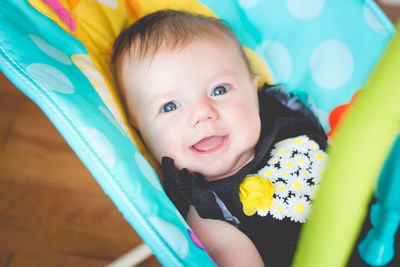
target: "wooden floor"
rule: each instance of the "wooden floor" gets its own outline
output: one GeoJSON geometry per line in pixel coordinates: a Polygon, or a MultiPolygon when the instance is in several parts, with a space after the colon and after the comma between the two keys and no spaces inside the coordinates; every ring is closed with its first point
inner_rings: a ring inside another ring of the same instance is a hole
{"type": "MultiPolygon", "coordinates": [[[[142,242],[140,238],[125,220],[91,175],[47,118],[36,105],[14,87],[0,71],[0,266],[43,266],[104,266],[142,242]]],[[[154,256],[139,266],[161,266],[154,256]]]]}
{"type": "MultiPolygon", "coordinates": [[[[37,266],[80,266],[84,267],[104,266],[142,242],[140,238],[125,220],[60,135],[37,106],[21,93],[0,73],[0,267],[37,266]]],[[[399,17],[400,8],[384,7],[392,21],[399,17]]],[[[156,257],[143,262],[140,266],[161,266],[156,257]]]]}

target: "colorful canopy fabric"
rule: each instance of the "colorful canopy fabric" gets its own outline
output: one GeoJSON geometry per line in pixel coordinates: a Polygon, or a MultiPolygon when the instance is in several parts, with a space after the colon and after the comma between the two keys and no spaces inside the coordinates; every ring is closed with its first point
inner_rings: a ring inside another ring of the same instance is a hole
{"type": "Polygon", "coordinates": [[[235,0],[72,0],[4,0],[0,2],[0,70],[22,91],[40,106],[91,172],[125,217],[151,248],[164,266],[210,266],[214,264],[164,193],[157,177],[157,165],[141,143],[136,132],[129,127],[114,88],[112,74],[109,64],[111,47],[114,39],[122,29],[141,16],[160,9],[170,8],[191,11],[221,18],[229,24],[240,39],[263,81],[284,84],[288,90],[296,94],[317,113],[327,132],[334,126],[329,123],[329,117],[350,101],[355,93],[363,87],[370,73],[382,55],[394,31],[393,26],[372,0],[289,0],[283,1],[235,0]]]}

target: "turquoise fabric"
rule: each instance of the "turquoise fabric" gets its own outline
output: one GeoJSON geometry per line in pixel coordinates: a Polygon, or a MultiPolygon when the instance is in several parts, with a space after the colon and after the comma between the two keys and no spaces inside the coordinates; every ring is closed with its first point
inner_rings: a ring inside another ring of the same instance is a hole
{"type": "Polygon", "coordinates": [[[0,69],[13,83],[39,105],[90,171],[124,216],[157,256],[161,263],[166,266],[212,266],[213,263],[204,250],[198,247],[188,226],[164,193],[155,173],[127,136],[123,132],[90,83],[70,59],[73,54],[88,54],[85,48],[74,38],[66,33],[53,22],[32,8],[27,1],[20,0],[0,1],[0,69]]]}
{"type": "Polygon", "coordinates": [[[363,88],[366,78],[371,72],[386,46],[387,42],[394,33],[393,25],[385,16],[373,1],[323,0],[289,0],[283,1],[241,0],[237,1],[223,0],[219,1],[207,0],[200,0],[207,6],[219,17],[229,23],[244,45],[255,51],[270,67],[274,82],[284,84],[289,90],[297,95],[319,116],[320,120],[326,131],[330,130],[328,119],[330,111],[337,106],[348,102],[356,91],[363,88]]]}
{"type": "MultiPolygon", "coordinates": [[[[165,266],[213,266],[213,262],[198,244],[187,225],[164,193],[155,173],[122,130],[86,77],[71,60],[71,55],[88,53],[84,46],[72,36],[66,33],[53,22],[32,8],[26,0],[1,0],[0,5],[0,69],[16,86],[38,104],[57,128],[126,218],[165,266]]],[[[272,1],[250,0],[228,1],[200,0],[221,18],[227,21],[238,35],[244,45],[256,51],[270,66],[275,82],[284,84],[317,112],[324,126],[328,130],[327,117],[332,108],[349,101],[354,92],[363,86],[369,74],[382,54],[393,32],[392,25],[372,1],[356,1],[332,0],[272,1]]]]}

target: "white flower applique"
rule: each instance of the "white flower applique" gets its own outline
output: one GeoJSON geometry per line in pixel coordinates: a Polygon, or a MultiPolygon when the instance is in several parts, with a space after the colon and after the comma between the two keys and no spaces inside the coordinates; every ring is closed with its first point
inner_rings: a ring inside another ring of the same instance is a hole
{"type": "Polygon", "coordinates": [[[258,216],[265,216],[269,214],[276,219],[281,220],[286,217],[295,222],[305,223],[309,215],[311,207],[311,201],[316,197],[327,158],[327,154],[319,148],[319,145],[314,141],[309,139],[306,135],[300,136],[283,140],[276,143],[270,153],[270,157],[266,166],[254,174],[270,181],[274,188],[273,203],[269,210],[261,209],[257,210],[258,216]]]}

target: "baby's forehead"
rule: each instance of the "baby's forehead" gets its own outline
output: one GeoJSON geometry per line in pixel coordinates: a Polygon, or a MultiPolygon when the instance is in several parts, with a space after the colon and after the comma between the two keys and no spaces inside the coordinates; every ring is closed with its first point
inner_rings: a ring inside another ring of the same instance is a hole
{"type": "Polygon", "coordinates": [[[176,53],[196,43],[206,42],[207,43],[221,43],[221,41],[227,44],[229,43],[235,45],[239,50],[243,49],[240,43],[235,39],[224,32],[220,31],[216,32],[211,30],[210,33],[199,36],[184,37],[177,39],[170,39],[166,36],[165,40],[161,41],[156,45],[144,43],[138,38],[132,41],[132,43],[127,47],[126,51],[125,56],[129,56],[132,61],[139,63],[143,60],[145,61],[153,58],[160,54],[169,53],[176,53]]]}
{"type": "MultiPolygon", "coordinates": [[[[128,68],[132,70],[153,66],[157,64],[161,61],[160,58],[166,61],[171,60],[171,64],[170,67],[173,67],[175,58],[171,55],[177,55],[185,53],[185,59],[195,57],[197,56],[194,54],[188,54],[184,51],[194,46],[206,46],[204,50],[210,52],[210,56],[216,54],[218,55],[223,54],[229,57],[235,57],[240,59],[242,63],[244,63],[249,72],[252,73],[248,59],[241,45],[228,35],[222,33],[217,36],[207,36],[203,38],[195,38],[188,42],[173,46],[166,44],[161,46],[156,50],[152,51],[144,56],[138,54],[138,45],[132,45],[129,49],[124,51],[121,55],[121,62],[123,62],[123,68],[128,68]]],[[[207,60],[208,56],[204,59],[207,60]]]]}

